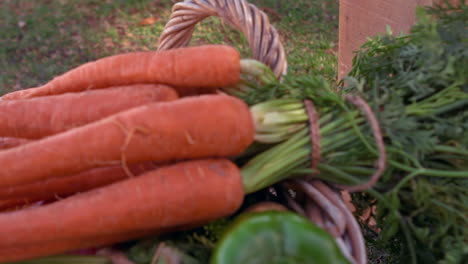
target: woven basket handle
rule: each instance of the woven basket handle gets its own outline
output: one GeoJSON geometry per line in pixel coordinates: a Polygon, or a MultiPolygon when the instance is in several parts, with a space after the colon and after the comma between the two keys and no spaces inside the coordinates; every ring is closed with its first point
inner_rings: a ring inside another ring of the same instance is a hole
{"type": "Polygon", "coordinates": [[[159,41],[158,50],[164,50],[181,47],[188,45],[194,31],[194,28],[197,23],[210,16],[217,16],[221,18],[223,22],[242,32],[246,37],[254,59],[261,61],[270,67],[278,78],[285,74],[287,70],[287,65],[286,58],[283,46],[280,41],[278,33],[275,28],[271,25],[266,14],[253,5],[244,0],[185,0],[174,5],[172,9],[172,13],[160,37],[159,41]]]}

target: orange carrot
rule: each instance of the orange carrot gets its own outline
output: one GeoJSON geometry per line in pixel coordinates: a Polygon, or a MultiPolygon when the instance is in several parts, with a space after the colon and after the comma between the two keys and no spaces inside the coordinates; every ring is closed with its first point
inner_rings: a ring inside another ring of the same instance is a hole
{"type": "Polygon", "coordinates": [[[176,87],[181,95],[192,94],[202,88],[207,92],[214,91],[217,87],[232,85],[238,82],[240,78],[240,56],[238,51],[232,47],[220,45],[204,45],[206,46],[188,47],[164,51],[142,52],[137,52],[115,55],[84,64],[59,76],[42,86],[14,92],[5,95],[1,98],[6,100],[23,99],[39,96],[50,95],[123,85],[142,83],[156,83],[165,84],[176,87]]]}
{"type": "MultiPolygon", "coordinates": [[[[112,234],[137,232],[143,230],[162,230],[187,225],[205,223],[234,213],[242,203],[244,195],[244,189],[239,168],[233,163],[226,159],[209,159],[183,162],[163,167],[129,179],[83,193],[77,194],[70,197],[47,205],[10,212],[0,213],[0,248],[11,247],[53,241],[61,241],[85,238],[107,236],[112,234]]],[[[4,260],[0,255],[0,262],[4,260]]]]}
{"type": "Polygon", "coordinates": [[[0,171],[0,187],[19,185],[33,182],[56,176],[73,174],[92,168],[124,162],[132,164],[148,161],[163,162],[169,162],[177,160],[216,157],[226,157],[240,154],[253,142],[254,136],[253,120],[248,107],[242,100],[226,95],[203,95],[195,97],[187,97],[175,101],[150,104],[128,110],[90,124],[83,126],[11,149],[0,151],[0,163],[3,167],[0,171]]]}
{"type": "Polygon", "coordinates": [[[30,204],[28,200],[22,199],[7,199],[5,200],[0,200],[0,212],[4,211],[15,210],[22,208],[26,205],[28,205],[30,204]]]}
{"type": "Polygon", "coordinates": [[[140,230],[124,233],[116,233],[109,235],[103,235],[96,237],[82,237],[63,240],[57,240],[10,247],[6,247],[0,248],[0,261],[3,262],[21,261],[41,257],[62,253],[66,253],[75,250],[90,248],[97,248],[135,239],[150,237],[157,234],[187,230],[203,225],[204,221],[200,223],[195,223],[184,226],[180,226],[163,229],[158,229],[140,230]]]}
{"type": "Polygon", "coordinates": [[[0,262],[11,262],[22,261],[62,253],[66,253],[67,251],[80,249],[84,248],[108,246],[118,242],[126,241],[149,236],[154,233],[158,233],[155,231],[149,230],[145,231],[131,232],[132,233],[115,234],[104,236],[89,238],[85,238],[71,239],[59,241],[46,242],[10,247],[4,247],[0,248],[0,262]]]}
{"type": "Polygon", "coordinates": [[[26,138],[40,138],[68,130],[103,118],[121,111],[149,103],[161,101],[171,101],[178,98],[177,93],[170,87],[163,85],[154,85],[136,85],[117,87],[106,89],[34,98],[29,100],[0,100],[0,136],[6,136],[26,138]]]}
{"type": "Polygon", "coordinates": [[[5,149],[11,148],[25,144],[31,141],[28,139],[21,138],[7,137],[0,137],[0,150],[5,149]]]}
{"type": "MultiPolygon", "coordinates": [[[[125,179],[131,176],[121,165],[115,165],[104,167],[91,169],[83,172],[72,175],[68,175],[65,177],[58,177],[47,179],[43,181],[35,182],[23,185],[14,186],[10,187],[0,188],[0,200],[9,199],[7,200],[15,199],[23,202],[19,204],[25,204],[38,201],[59,198],[63,198],[76,193],[86,191],[113,183],[117,181],[125,179]]],[[[129,171],[134,175],[138,175],[144,172],[155,169],[159,166],[155,163],[149,162],[129,166],[129,171]]]]}

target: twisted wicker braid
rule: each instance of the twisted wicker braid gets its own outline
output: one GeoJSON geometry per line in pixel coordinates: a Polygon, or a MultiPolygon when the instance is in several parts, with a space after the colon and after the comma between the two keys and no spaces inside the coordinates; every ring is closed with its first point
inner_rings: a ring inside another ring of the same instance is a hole
{"type": "Polygon", "coordinates": [[[164,50],[181,47],[188,45],[194,31],[195,25],[202,20],[210,16],[218,16],[227,24],[242,32],[246,37],[254,59],[261,61],[270,67],[278,78],[282,75],[286,74],[287,68],[286,56],[277,31],[270,23],[266,14],[253,5],[244,0],[184,0],[186,1],[177,3],[173,6],[172,13],[159,40],[158,50],[164,50]]]}

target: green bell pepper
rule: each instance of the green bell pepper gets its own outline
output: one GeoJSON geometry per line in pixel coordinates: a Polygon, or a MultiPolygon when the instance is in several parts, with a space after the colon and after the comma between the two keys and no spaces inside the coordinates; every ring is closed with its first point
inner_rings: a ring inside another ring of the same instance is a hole
{"type": "Polygon", "coordinates": [[[257,213],[247,213],[239,217],[222,237],[218,243],[211,258],[211,264],[296,264],[347,264],[351,263],[343,254],[335,242],[334,238],[328,233],[303,217],[291,212],[268,211],[257,213]]]}

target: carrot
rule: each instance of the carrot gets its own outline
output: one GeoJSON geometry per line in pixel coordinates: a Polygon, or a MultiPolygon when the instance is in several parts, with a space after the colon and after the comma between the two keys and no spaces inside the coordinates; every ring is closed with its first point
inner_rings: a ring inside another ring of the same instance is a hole
{"type": "Polygon", "coordinates": [[[124,233],[117,233],[95,237],[82,237],[63,240],[57,240],[10,247],[6,247],[0,248],[0,262],[20,261],[62,253],[64,253],[75,250],[90,248],[96,248],[113,245],[120,242],[149,237],[156,234],[187,230],[204,224],[202,223],[195,223],[190,225],[173,227],[165,229],[141,230],[124,233]]]}
{"type": "Polygon", "coordinates": [[[93,247],[99,247],[111,245],[117,242],[120,242],[148,236],[156,231],[138,231],[140,232],[135,232],[119,234],[115,234],[97,237],[72,239],[60,241],[44,242],[35,244],[31,244],[12,247],[4,247],[0,248],[0,262],[2,263],[6,262],[21,261],[62,253],[72,250],[93,247]]]}
{"type": "Polygon", "coordinates": [[[11,149],[0,151],[0,163],[3,167],[0,171],[0,187],[4,187],[24,184],[56,176],[73,174],[96,167],[114,164],[133,164],[147,161],[164,162],[186,159],[233,156],[241,153],[253,142],[254,136],[253,121],[248,107],[242,100],[226,95],[203,95],[195,97],[187,97],[175,101],[150,104],[128,110],[90,124],[39,140],[11,149]]]}
{"type": "Polygon", "coordinates": [[[165,101],[171,101],[177,99],[178,95],[172,88],[162,85],[136,85],[117,87],[107,89],[90,91],[35,98],[27,100],[0,101],[0,136],[6,136],[37,139],[71,129],[103,118],[115,113],[152,102],[165,101]]]}
{"type": "MultiPolygon", "coordinates": [[[[243,200],[244,190],[240,170],[235,164],[226,159],[208,159],[183,162],[163,167],[117,183],[83,193],[43,206],[0,214],[0,248],[13,247],[50,241],[62,241],[83,238],[98,237],[121,233],[129,233],[144,230],[161,230],[194,224],[205,223],[231,214],[241,206],[243,200]]],[[[4,260],[0,257],[0,262],[4,260]]]]}
{"type": "Polygon", "coordinates": [[[220,45],[204,45],[206,46],[188,47],[164,51],[136,52],[116,55],[99,59],[95,61],[86,63],[59,76],[42,86],[14,92],[4,95],[2,99],[8,100],[32,98],[33,97],[65,93],[123,85],[142,83],[157,83],[175,86],[181,95],[197,93],[201,87],[206,92],[214,91],[217,87],[232,85],[240,81],[240,56],[238,51],[232,47],[220,45]]]}
{"type": "Polygon", "coordinates": [[[0,137],[0,150],[5,149],[11,148],[25,144],[31,141],[28,139],[21,138],[7,137],[0,137]]]}
{"type": "MultiPolygon", "coordinates": [[[[103,167],[91,169],[83,172],[72,175],[68,175],[65,177],[58,177],[47,179],[43,181],[35,182],[23,185],[14,186],[10,187],[0,188],[0,200],[5,199],[12,200],[10,199],[24,200],[21,204],[25,204],[37,201],[54,199],[55,198],[62,198],[80,192],[86,191],[122,180],[128,178],[127,170],[120,165],[103,167]]],[[[128,168],[133,175],[138,175],[144,172],[157,168],[159,166],[152,162],[148,162],[133,165],[128,168]]]]}
{"type": "Polygon", "coordinates": [[[23,207],[28,204],[29,204],[28,200],[22,199],[8,199],[4,200],[0,200],[0,212],[10,210],[15,210],[23,207]]]}

